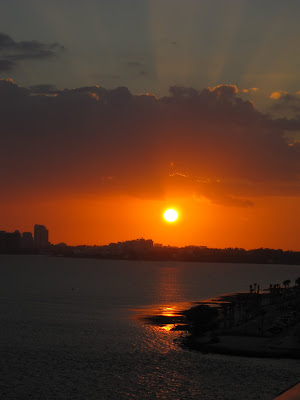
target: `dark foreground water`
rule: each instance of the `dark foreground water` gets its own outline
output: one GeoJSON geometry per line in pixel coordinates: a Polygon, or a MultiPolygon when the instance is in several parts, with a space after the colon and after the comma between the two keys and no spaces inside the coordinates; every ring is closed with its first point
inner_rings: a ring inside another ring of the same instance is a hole
{"type": "Polygon", "coordinates": [[[167,312],[177,303],[200,300],[224,293],[248,290],[250,283],[259,283],[262,287],[288,279],[293,282],[300,274],[300,266],[288,266],[162,262],[142,262],[55,258],[40,256],[0,256],[0,399],[38,399],[98,400],[115,399],[225,400],[272,399],[287,387],[297,382],[300,376],[300,361],[231,357],[198,353],[181,349],[173,340],[181,334],[140,323],[136,317],[136,310],[155,307],[167,312]]]}

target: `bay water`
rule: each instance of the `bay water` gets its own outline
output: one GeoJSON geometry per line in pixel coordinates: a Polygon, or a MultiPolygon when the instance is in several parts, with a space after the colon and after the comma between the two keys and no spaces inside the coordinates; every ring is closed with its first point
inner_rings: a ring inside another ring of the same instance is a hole
{"type": "Polygon", "coordinates": [[[26,400],[31,399],[105,400],[110,399],[224,400],[257,399],[272,400],[283,390],[299,381],[300,373],[300,361],[285,359],[260,359],[217,355],[185,350],[179,346],[177,340],[182,334],[144,323],[138,316],[142,313],[155,311],[162,313],[222,294],[249,290],[249,284],[258,283],[261,288],[290,279],[292,283],[300,276],[300,266],[238,264],[124,261],[34,256],[0,255],[0,399],[26,400]]]}

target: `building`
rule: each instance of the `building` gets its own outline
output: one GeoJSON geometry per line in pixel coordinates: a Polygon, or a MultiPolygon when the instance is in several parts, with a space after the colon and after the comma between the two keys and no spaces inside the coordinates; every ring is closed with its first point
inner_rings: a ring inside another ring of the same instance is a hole
{"type": "Polygon", "coordinates": [[[33,249],[34,247],[34,242],[33,237],[31,232],[23,232],[22,234],[21,245],[23,249],[33,249]]]}
{"type": "Polygon", "coordinates": [[[44,225],[37,225],[37,223],[34,227],[34,244],[35,248],[40,249],[44,249],[48,247],[49,245],[48,235],[48,231],[44,225]]]}
{"type": "Polygon", "coordinates": [[[6,249],[6,235],[7,235],[6,231],[0,231],[0,251],[5,251],[6,249]]]}
{"type": "Polygon", "coordinates": [[[21,236],[20,232],[17,230],[14,232],[10,232],[0,231],[0,251],[5,252],[12,252],[19,251],[21,247],[21,236]]]}
{"type": "Polygon", "coordinates": [[[127,241],[115,243],[110,243],[108,246],[109,253],[112,255],[117,255],[115,256],[124,255],[129,255],[146,254],[150,252],[153,248],[153,242],[151,239],[145,240],[144,238],[140,238],[142,239],[139,239],[127,241]]]}

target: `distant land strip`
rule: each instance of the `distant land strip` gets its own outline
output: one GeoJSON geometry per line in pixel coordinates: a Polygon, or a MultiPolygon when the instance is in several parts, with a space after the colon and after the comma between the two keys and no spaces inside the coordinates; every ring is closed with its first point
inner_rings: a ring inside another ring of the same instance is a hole
{"type": "Polygon", "coordinates": [[[22,241],[0,242],[0,254],[42,254],[51,256],[108,259],[123,260],[168,261],[199,262],[230,263],[274,264],[300,265],[300,251],[285,251],[281,249],[276,249],[262,248],[247,250],[240,248],[227,248],[223,249],[213,248],[209,248],[205,246],[186,246],[182,247],[170,246],[165,246],[155,243],[150,239],[144,239],[139,239],[115,243],[111,243],[103,246],[89,246],[85,245],[75,246],[70,246],[64,243],[52,244],[47,241],[41,245],[40,242],[31,241],[29,246],[22,245],[22,241]]]}

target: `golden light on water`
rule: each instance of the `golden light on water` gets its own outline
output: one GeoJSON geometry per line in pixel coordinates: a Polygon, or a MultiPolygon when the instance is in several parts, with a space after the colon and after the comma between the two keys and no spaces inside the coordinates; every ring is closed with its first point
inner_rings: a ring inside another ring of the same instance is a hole
{"type": "Polygon", "coordinates": [[[178,217],[178,212],[173,209],[169,209],[164,212],[164,217],[166,221],[170,222],[174,222],[176,221],[178,217]]]}
{"type": "Polygon", "coordinates": [[[168,332],[172,330],[175,326],[174,324],[168,324],[163,326],[162,325],[161,329],[168,332]]]}
{"type": "Polygon", "coordinates": [[[165,316],[172,317],[176,315],[177,315],[178,311],[175,307],[164,307],[164,309],[162,311],[161,315],[165,316]]]}

